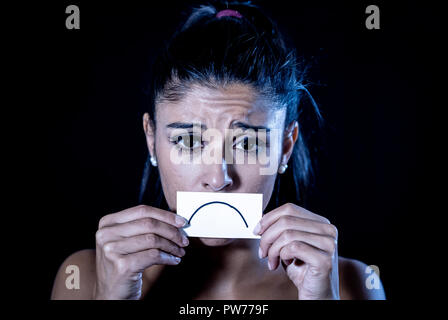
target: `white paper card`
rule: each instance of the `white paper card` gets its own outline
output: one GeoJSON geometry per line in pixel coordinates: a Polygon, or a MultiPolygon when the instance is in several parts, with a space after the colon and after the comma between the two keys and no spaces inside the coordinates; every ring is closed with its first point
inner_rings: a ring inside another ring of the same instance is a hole
{"type": "Polygon", "coordinates": [[[250,193],[226,193],[204,192],[177,192],[177,214],[185,218],[189,221],[190,225],[183,229],[189,237],[228,238],[244,238],[259,239],[260,235],[254,235],[253,230],[262,217],[263,194],[250,193]]]}

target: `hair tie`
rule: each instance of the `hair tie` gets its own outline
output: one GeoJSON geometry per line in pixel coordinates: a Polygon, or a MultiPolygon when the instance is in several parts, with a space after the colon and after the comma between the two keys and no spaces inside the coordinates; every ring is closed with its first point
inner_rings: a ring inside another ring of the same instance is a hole
{"type": "Polygon", "coordinates": [[[242,18],[242,16],[238,11],[230,9],[224,9],[226,10],[222,10],[217,13],[216,16],[218,18],[226,16],[234,16],[232,17],[242,18]]]}

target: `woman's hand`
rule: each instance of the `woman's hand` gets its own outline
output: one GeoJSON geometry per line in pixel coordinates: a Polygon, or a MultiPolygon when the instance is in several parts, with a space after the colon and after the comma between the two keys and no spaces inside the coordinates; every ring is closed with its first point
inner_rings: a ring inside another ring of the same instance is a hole
{"type": "Polygon", "coordinates": [[[260,221],[259,225],[254,229],[254,234],[261,234],[259,253],[260,258],[268,257],[268,263],[270,270],[274,270],[278,267],[281,260],[287,274],[298,290],[298,300],[315,299],[339,299],[338,257],[337,250],[337,241],[338,233],[336,227],[326,219],[294,204],[288,203],[277,208],[265,214],[260,221]]]}
{"type": "Polygon", "coordinates": [[[139,299],[141,295],[142,283],[142,272],[147,268],[153,265],[177,265],[185,252],[183,248],[188,245],[188,239],[184,231],[179,228],[184,226],[187,222],[184,218],[174,213],[147,206],[141,205],[120,212],[104,216],[99,223],[99,228],[96,234],[96,271],[97,277],[94,297],[98,299],[139,299]]]}

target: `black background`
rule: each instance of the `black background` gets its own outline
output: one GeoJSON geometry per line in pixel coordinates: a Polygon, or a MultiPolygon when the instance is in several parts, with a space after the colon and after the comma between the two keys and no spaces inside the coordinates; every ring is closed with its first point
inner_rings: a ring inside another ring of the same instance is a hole
{"type": "MultiPolygon", "coordinates": [[[[33,291],[36,298],[48,299],[56,272],[66,257],[77,250],[94,247],[94,236],[100,216],[136,205],[143,164],[147,154],[142,127],[142,114],[145,109],[143,92],[149,61],[155,50],[175,29],[187,5],[186,1],[146,2],[114,2],[61,1],[39,5],[39,24],[34,24],[30,39],[22,40],[29,50],[25,54],[33,67],[30,78],[23,76],[22,83],[33,90],[24,90],[19,98],[32,98],[20,111],[33,125],[23,128],[22,142],[27,154],[25,170],[27,183],[19,182],[22,204],[32,205],[28,222],[33,230],[33,260],[39,267],[38,286],[33,291]],[[65,7],[70,4],[77,4],[81,12],[81,30],[65,29],[65,7]]],[[[307,209],[329,218],[339,229],[339,255],[379,266],[388,299],[400,299],[414,294],[404,273],[412,260],[409,254],[416,243],[409,242],[408,223],[420,211],[421,181],[422,174],[417,163],[418,148],[421,143],[418,131],[421,121],[419,110],[423,103],[418,82],[422,69],[420,53],[421,41],[436,23],[428,18],[430,14],[412,2],[397,2],[329,1],[258,1],[291,38],[298,50],[313,66],[310,75],[310,90],[319,105],[326,120],[326,147],[318,155],[318,181],[307,209]],[[370,4],[379,5],[381,14],[381,30],[367,30],[365,26],[365,8],[370,4]]]]}

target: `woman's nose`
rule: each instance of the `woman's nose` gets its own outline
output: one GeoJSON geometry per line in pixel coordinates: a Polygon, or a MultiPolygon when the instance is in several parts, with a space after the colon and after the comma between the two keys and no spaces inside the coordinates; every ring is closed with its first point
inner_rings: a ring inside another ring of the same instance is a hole
{"type": "Polygon", "coordinates": [[[205,165],[207,172],[203,176],[203,184],[204,188],[208,189],[214,192],[220,191],[233,185],[233,179],[229,176],[228,171],[228,165],[223,158],[221,164],[215,164],[205,165]]]}

